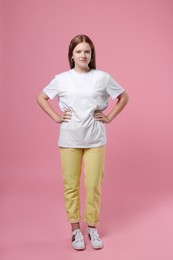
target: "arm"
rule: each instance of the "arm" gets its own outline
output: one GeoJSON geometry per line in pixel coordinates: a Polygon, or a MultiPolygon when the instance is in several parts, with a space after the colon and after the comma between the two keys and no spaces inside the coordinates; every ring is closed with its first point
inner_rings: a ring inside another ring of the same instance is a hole
{"type": "Polygon", "coordinates": [[[121,112],[128,102],[128,94],[125,92],[124,92],[117,97],[118,101],[114,106],[113,108],[107,116],[102,113],[101,111],[97,111],[94,113],[94,117],[97,118],[95,119],[104,123],[109,123],[121,112]]]}
{"type": "Polygon", "coordinates": [[[67,122],[71,119],[71,115],[70,110],[66,110],[65,112],[60,115],[57,114],[54,110],[50,104],[48,100],[49,100],[49,98],[43,91],[38,95],[37,100],[38,103],[41,107],[54,121],[58,123],[67,122]]]}

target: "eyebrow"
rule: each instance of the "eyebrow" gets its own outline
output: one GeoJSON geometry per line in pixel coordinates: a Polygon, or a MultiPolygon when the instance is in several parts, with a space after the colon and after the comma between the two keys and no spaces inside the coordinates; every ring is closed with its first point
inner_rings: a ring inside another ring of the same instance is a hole
{"type": "Polygon", "coordinates": [[[81,50],[83,49],[78,49],[75,51],[92,51],[89,49],[81,50]]]}

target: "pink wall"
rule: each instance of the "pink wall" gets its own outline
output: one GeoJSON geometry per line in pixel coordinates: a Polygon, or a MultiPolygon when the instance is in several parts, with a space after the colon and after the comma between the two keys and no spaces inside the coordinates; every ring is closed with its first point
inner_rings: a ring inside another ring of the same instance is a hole
{"type": "MultiPolygon", "coordinates": [[[[59,198],[63,201],[59,156],[57,146],[58,126],[43,113],[36,103],[36,96],[55,74],[68,69],[67,50],[69,42],[74,35],[82,33],[88,34],[95,44],[97,55],[97,68],[107,71],[126,89],[130,96],[130,101],[127,107],[118,118],[107,127],[108,141],[107,150],[106,173],[103,191],[103,218],[109,230],[114,222],[119,226],[134,220],[136,216],[148,210],[165,198],[172,198],[172,189],[173,179],[172,172],[173,126],[172,113],[173,81],[172,77],[173,59],[173,36],[172,32],[173,16],[173,2],[168,0],[148,0],[142,1],[136,0],[80,1],[36,0],[31,1],[21,0],[11,1],[2,1],[3,35],[3,74],[1,88],[1,107],[0,111],[1,119],[1,174],[4,205],[7,205],[7,199],[15,194],[28,195],[32,192],[41,191],[55,200],[59,198]]],[[[3,221],[6,235],[3,241],[8,241],[8,234],[7,221],[14,225],[7,216],[3,221]]],[[[20,204],[16,199],[16,206],[20,204]]],[[[56,107],[56,101],[52,104],[56,107]]],[[[48,206],[50,201],[46,200],[48,206]]]]}

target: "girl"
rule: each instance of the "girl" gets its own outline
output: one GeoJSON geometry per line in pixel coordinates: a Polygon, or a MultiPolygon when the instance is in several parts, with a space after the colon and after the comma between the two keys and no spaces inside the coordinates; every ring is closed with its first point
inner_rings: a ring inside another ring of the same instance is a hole
{"type": "Polygon", "coordinates": [[[78,35],[70,41],[68,56],[71,69],[55,76],[53,80],[49,83],[37,97],[37,101],[42,108],[55,122],[60,124],[60,131],[58,144],[60,149],[60,153],[62,166],[62,172],[64,183],[64,190],[65,204],[68,220],[71,224],[72,230],[72,247],[77,250],[81,250],[85,249],[85,243],[83,235],[80,228],[80,181],[82,161],[84,161],[85,185],[86,193],[85,220],[88,225],[87,232],[91,246],[95,249],[99,249],[103,248],[103,242],[99,236],[96,226],[99,221],[100,211],[100,205],[101,189],[104,171],[105,146],[106,142],[105,124],[110,123],[122,110],[128,102],[128,96],[124,89],[107,73],[96,69],[95,50],[93,43],[89,37],[85,35],[78,35]],[[61,114],[57,114],[50,104],[49,99],[53,99],[54,97],[58,97],[61,114]],[[117,100],[110,113],[106,115],[103,111],[108,107],[108,97],[117,100]]]}

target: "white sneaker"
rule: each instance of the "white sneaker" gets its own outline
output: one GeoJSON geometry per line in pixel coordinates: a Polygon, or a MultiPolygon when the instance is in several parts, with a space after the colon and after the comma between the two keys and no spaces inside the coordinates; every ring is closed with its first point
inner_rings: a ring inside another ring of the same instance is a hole
{"type": "Polygon", "coordinates": [[[96,249],[100,249],[103,248],[103,243],[99,236],[99,235],[96,229],[94,228],[87,228],[88,236],[90,240],[90,245],[91,243],[92,248],[96,249]]]}
{"type": "Polygon", "coordinates": [[[80,229],[76,229],[76,230],[72,232],[72,247],[76,250],[84,250],[85,248],[85,243],[84,238],[82,234],[80,229]]]}

